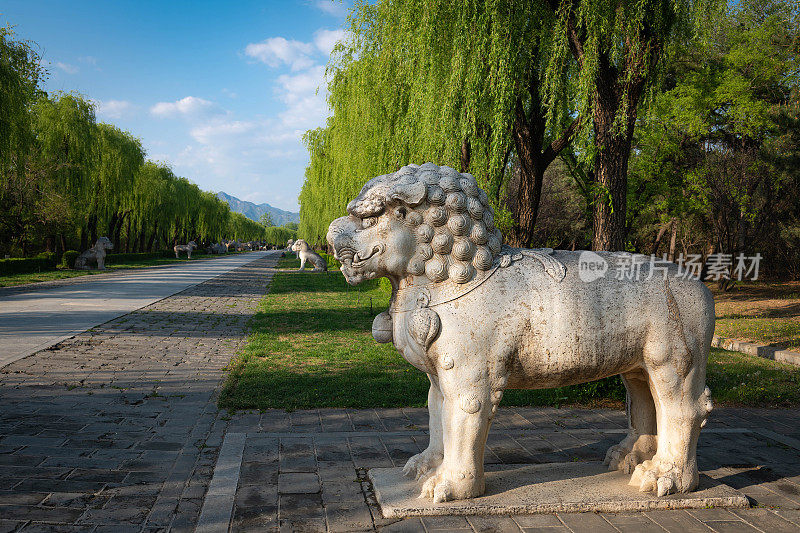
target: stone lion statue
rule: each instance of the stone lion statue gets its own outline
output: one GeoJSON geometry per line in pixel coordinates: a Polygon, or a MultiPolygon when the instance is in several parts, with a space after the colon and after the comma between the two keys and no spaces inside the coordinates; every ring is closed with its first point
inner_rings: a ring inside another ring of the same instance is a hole
{"type": "Polygon", "coordinates": [[[294,241],[290,249],[297,254],[301,262],[299,270],[303,272],[306,262],[309,261],[314,265],[313,272],[327,271],[327,263],[320,255],[313,251],[306,241],[303,239],[299,239],[294,241]]]}
{"type": "Polygon", "coordinates": [[[374,318],[373,335],[378,342],[392,342],[406,360],[429,376],[430,443],[427,449],[409,459],[403,472],[423,480],[420,495],[436,502],[476,497],[485,491],[483,460],[488,431],[505,389],[542,389],[582,383],[620,374],[630,397],[628,435],[605,454],[608,467],[632,474],[630,484],[659,495],[691,491],[699,485],[696,449],[699,431],[712,407],[705,381],[707,358],[714,329],[714,302],[703,283],[677,276],[677,266],[671,263],[658,273],[636,255],[621,253],[513,249],[503,245],[486,194],[472,176],[442,165],[407,165],[396,172],[371,179],[347,208],[349,215],[331,222],[327,238],[349,284],[386,276],[393,286],[390,308],[374,318]],[[635,279],[610,265],[638,263],[640,276],[635,279]],[[585,270],[587,260],[598,266],[585,270]]]}
{"type": "Polygon", "coordinates": [[[113,250],[113,243],[106,237],[99,237],[94,246],[84,251],[76,258],[74,268],[79,269],[88,270],[90,261],[96,263],[98,270],[105,270],[105,264],[106,250],[113,250]]]}
{"type": "Polygon", "coordinates": [[[179,259],[179,252],[187,252],[187,259],[191,259],[191,255],[193,250],[197,248],[197,244],[193,241],[189,241],[186,245],[175,245],[173,249],[174,250],[176,259],[179,259]]]}

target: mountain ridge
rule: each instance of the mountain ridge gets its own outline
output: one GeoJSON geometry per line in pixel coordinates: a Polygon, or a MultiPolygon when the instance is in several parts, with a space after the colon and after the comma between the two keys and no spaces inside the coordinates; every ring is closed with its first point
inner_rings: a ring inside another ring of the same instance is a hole
{"type": "Polygon", "coordinates": [[[236,197],[221,191],[215,195],[221,200],[226,202],[231,210],[240,213],[254,221],[258,222],[264,213],[268,212],[276,226],[281,226],[291,222],[299,223],[299,213],[284,210],[274,207],[267,203],[257,204],[247,201],[241,200],[236,197]]]}

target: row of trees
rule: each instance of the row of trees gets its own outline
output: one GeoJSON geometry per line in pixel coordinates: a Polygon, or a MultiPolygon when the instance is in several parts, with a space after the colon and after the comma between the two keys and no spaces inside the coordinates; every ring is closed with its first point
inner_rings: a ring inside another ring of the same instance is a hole
{"type": "Polygon", "coordinates": [[[593,0],[482,1],[465,3],[448,0],[382,0],[373,4],[358,4],[349,17],[350,40],[339,45],[327,71],[332,115],[325,127],[308,132],[304,139],[311,155],[301,199],[301,233],[313,241],[323,241],[328,222],[339,215],[369,177],[393,171],[408,162],[436,161],[473,174],[488,192],[507,243],[520,246],[554,245],[616,250],[747,253],[764,244],[785,264],[798,256],[798,203],[787,193],[798,192],[798,16],[797,5],[776,0],[734,2],[659,0],[648,2],[593,0]]]}
{"type": "Polygon", "coordinates": [[[66,93],[47,94],[41,87],[43,73],[37,53],[28,43],[15,41],[10,28],[0,28],[0,253],[22,256],[43,250],[61,252],[71,248],[84,249],[102,235],[109,236],[118,252],[152,251],[190,240],[217,241],[223,238],[243,240],[262,240],[266,235],[264,226],[234,212],[212,193],[203,191],[186,179],[176,176],[168,166],[147,160],[141,141],[112,125],[96,122],[94,104],[77,94],[66,93]]]}

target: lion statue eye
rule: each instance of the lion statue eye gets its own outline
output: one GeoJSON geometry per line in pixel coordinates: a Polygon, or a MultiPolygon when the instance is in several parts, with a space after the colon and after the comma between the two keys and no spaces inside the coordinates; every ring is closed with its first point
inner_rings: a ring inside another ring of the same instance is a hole
{"type": "Polygon", "coordinates": [[[377,221],[377,217],[369,217],[362,219],[362,229],[365,229],[373,226],[376,225],[377,221]]]}

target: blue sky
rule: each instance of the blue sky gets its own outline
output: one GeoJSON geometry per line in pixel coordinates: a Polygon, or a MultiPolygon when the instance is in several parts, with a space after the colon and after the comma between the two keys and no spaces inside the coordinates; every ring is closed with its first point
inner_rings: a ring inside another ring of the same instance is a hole
{"type": "Polygon", "coordinates": [[[12,24],[17,38],[35,41],[49,72],[47,91],[77,91],[96,102],[98,121],[110,122],[140,137],[150,159],[167,162],[177,174],[189,178],[205,190],[222,191],[244,199],[295,211],[308,155],[299,138],[305,130],[323,125],[328,112],[325,101],[324,70],[334,43],[345,35],[342,29],[349,3],[326,0],[242,1],[233,2],[63,1],[4,0],[0,6],[0,24],[12,24]]]}

